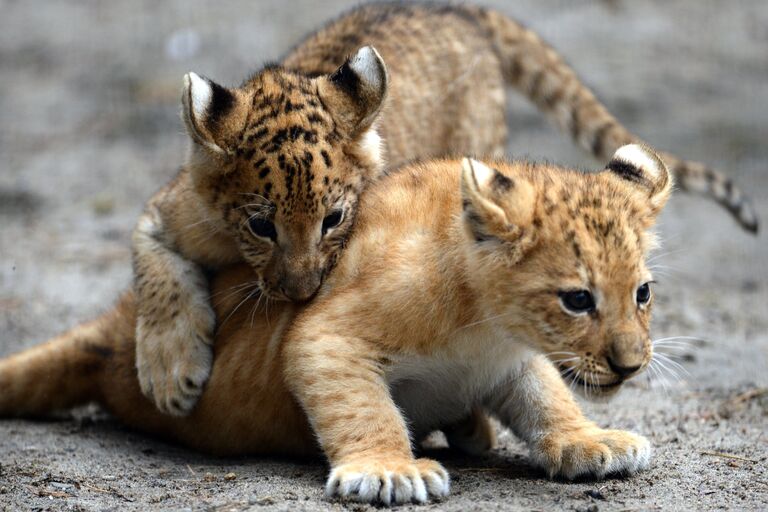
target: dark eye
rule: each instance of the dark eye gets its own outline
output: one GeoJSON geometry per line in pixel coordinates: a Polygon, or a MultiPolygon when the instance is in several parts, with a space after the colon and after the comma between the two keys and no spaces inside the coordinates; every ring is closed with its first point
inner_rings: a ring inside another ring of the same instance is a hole
{"type": "Polygon", "coordinates": [[[640,286],[637,290],[636,295],[636,300],[639,305],[643,305],[648,303],[650,299],[651,295],[650,291],[650,287],[648,283],[644,283],[644,284],[640,286]]]}
{"type": "Polygon", "coordinates": [[[275,226],[270,220],[260,217],[252,217],[249,222],[249,226],[252,232],[259,237],[268,238],[276,242],[277,234],[275,226]]]}
{"type": "Polygon", "coordinates": [[[325,234],[328,230],[337,226],[340,224],[343,218],[343,210],[339,209],[333,211],[323,219],[322,226],[322,233],[325,234]]]}
{"type": "Polygon", "coordinates": [[[592,294],[586,290],[576,290],[574,291],[565,291],[559,292],[559,296],[563,305],[569,310],[575,313],[581,313],[594,311],[595,307],[595,303],[592,294]]]}

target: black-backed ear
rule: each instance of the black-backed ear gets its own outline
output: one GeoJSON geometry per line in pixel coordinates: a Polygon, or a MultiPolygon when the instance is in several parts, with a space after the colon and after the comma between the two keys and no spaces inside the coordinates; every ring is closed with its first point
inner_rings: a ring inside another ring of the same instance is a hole
{"type": "Polygon", "coordinates": [[[377,51],[371,46],[366,46],[357,50],[355,54],[348,58],[338,69],[321,81],[320,86],[320,92],[332,110],[331,114],[352,133],[360,133],[370,127],[377,117],[384,103],[388,85],[388,77],[385,63],[377,51]]]}
{"type": "Polygon", "coordinates": [[[184,76],[184,87],[182,99],[183,110],[182,114],[188,134],[194,142],[215,154],[223,155],[227,153],[228,139],[235,128],[232,124],[238,124],[238,97],[235,92],[195,73],[190,72],[184,76]]]}
{"type": "Polygon", "coordinates": [[[673,182],[672,176],[661,158],[649,147],[638,144],[630,144],[621,147],[616,151],[608,164],[606,169],[622,179],[630,182],[647,193],[653,213],[657,214],[666,203],[671,193],[673,182]]]}
{"type": "Polygon", "coordinates": [[[516,243],[519,249],[523,249],[523,242],[530,238],[522,235],[533,230],[528,229],[532,223],[535,208],[536,194],[533,185],[526,179],[519,177],[513,178],[476,160],[465,158],[462,162],[461,187],[464,217],[464,223],[470,235],[478,242],[493,240],[516,243]]]}

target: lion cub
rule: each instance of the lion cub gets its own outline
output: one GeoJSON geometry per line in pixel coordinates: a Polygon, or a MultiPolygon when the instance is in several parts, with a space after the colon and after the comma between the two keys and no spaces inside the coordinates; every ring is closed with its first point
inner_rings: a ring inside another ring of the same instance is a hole
{"type": "Polygon", "coordinates": [[[414,166],[372,191],[353,240],[320,295],[298,317],[284,340],[284,371],[288,385],[306,413],[332,466],[326,489],[329,494],[367,502],[401,503],[443,496],[448,492],[448,474],[437,462],[413,457],[410,439],[461,420],[478,403],[530,445],[532,460],[552,474],[570,478],[634,472],[649,465],[649,442],[636,434],[600,428],[583,417],[558,369],[546,359],[567,351],[573,355],[560,368],[564,375],[595,394],[611,394],[650,363],[652,351],[649,335],[652,278],[643,258],[655,239],[647,232],[670,194],[672,179],[659,157],[645,146],[631,145],[619,148],[603,173],[588,174],[525,163],[487,165],[464,159],[460,178],[449,161],[414,166]]]}
{"type": "Polygon", "coordinates": [[[137,369],[143,392],[164,412],[179,415],[188,413],[198,399],[212,366],[211,344],[216,326],[206,273],[239,261],[248,262],[257,273],[253,280],[242,285],[250,297],[301,302],[312,297],[346,243],[354,220],[358,199],[365,185],[379,176],[383,169],[380,140],[373,124],[385,98],[387,76],[383,61],[372,47],[363,47],[334,72],[312,78],[276,67],[263,69],[240,88],[226,88],[192,73],[185,75],[182,116],[192,142],[187,162],[176,178],[149,201],[133,232],[134,289],[138,298],[137,341],[137,369]]]}
{"type": "Polygon", "coordinates": [[[314,301],[303,306],[277,302],[269,311],[256,303],[256,316],[237,307],[249,294],[216,295],[253,278],[253,271],[243,265],[219,273],[212,281],[217,316],[233,319],[217,332],[214,372],[192,415],[181,419],[162,414],[140,394],[133,367],[136,300],[129,293],[115,310],[52,341],[0,361],[0,415],[34,415],[96,399],[129,425],[205,450],[222,454],[313,452],[318,444],[332,465],[326,488],[328,495],[385,505],[425,501],[448,494],[449,475],[437,461],[414,458],[412,443],[435,429],[449,430],[479,409],[493,415],[529,445],[532,461],[552,476],[600,478],[609,473],[631,474],[649,465],[650,449],[647,439],[629,432],[603,429],[584,417],[560,374],[597,394],[610,394],[647,367],[653,354],[648,331],[653,297],[645,255],[655,242],[648,230],[670,194],[672,181],[661,159],[644,146],[630,145],[619,149],[603,172],[587,174],[543,164],[443,160],[408,166],[374,184],[363,197],[355,234],[314,301]]]}

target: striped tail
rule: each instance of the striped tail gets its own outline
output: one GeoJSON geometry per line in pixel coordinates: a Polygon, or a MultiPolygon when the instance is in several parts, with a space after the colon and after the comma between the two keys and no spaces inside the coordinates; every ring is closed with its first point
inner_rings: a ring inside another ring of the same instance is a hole
{"type": "MultiPolygon", "coordinates": [[[[620,147],[629,143],[643,143],[641,139],[631,133],[619,122],[581,81],[573,70],[556,51],[535,34],[518,23],[497,12],[480,8],[464,7],[486,26],[492,36],[507,81],[532,101],[563,130],[569,133],[578,144],[600,160],[606,160],[620,147]]],[[[709,196],[729,211],[745,230],[756,233],[758,229],[758,219],[750,199],[728,178],[718,171],[699,163],[685,161],[667,153],[662,153],[662,157],[675,176],[677,183],[681,189],[709,196]]]]}
{"type": "Polygon", "coordinates": [[[132,335],[133,327],[131,320],[120,311],[123,300],[116,308],[93,321],[79,326],[42,344],[0,360],[0,417],[31,417],[44,416],[54,411],[61,410],[100,400],[101,395],[100,389],[106,367],[114,352],[114,341],[117,336],[132,335]]]}

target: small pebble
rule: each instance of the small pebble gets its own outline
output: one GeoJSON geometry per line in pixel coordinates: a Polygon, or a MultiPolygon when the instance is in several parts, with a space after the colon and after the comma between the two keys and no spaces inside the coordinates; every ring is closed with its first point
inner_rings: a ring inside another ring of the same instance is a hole
{"type": "Polygon", "coordinates": [[[588,497],[599,500],[605,500],[606,498],[605,497],[600,490],[594,489],[590,489],[583,492],[588,497]]]}
{"type": "Polygon", "coordinates": [[[274,504],[275,503],[275,499],[271,496],[263,496],[265,497],[260,497],[256,498],[252,503],[250,499],[249,501],[250,504],[259,505],[261,506],[274,504]]]}
{"type": "Polygon", "coordinates": [[[50,481],[50,486],[58,490],[63,491],[69,492],[73,490],[74,490],[74,486],[71,484],[64,483],[52,481],[51,483],[50,481]]]}

